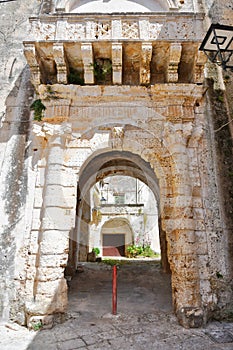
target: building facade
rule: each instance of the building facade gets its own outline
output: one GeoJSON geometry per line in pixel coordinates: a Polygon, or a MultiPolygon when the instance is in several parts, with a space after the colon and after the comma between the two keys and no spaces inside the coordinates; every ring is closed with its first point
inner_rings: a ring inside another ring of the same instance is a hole
{"type": "MultiPolygon", "coordinates": [[[[124,0],[96,1],[54,1],[44,0],[34,16],[30,16],[27,30],[18,37],[19,47],[14,49],[17,54],[22,48],[28,65],[12,84],[4,85],[4,91],[9,91],[5,113],[2,118],[2,157],[1,161],[3,229],[2,234],[1,314],[23,324],[28,323],[35,316],[53,315],[66,312],[67,302],[67,285],[64,272],[74,273],[79,259],[85,260],[89,249],[91,213],[91,189],[96,183],[114,175],[129,176],[139,180],[150,188],[158,206],[158,225],[163,269],[171,274],[173,305],[179,321],[184,327],[200,327],[213,317],[226,317],[232,310],[232,222],[228,215],[232,209],[229,182],[220,182],[225,168],[220,166],[225,158],[219,156],[220,144],[216,145],[213,116],[222,114],[228,118],[230,109],[221,69],[210,64],[199,48],[211,20],[215,2],[163,0],[133,1],[124,0]]],[[[229,122],[224,136],[228,168],[230,174],[231,131],[229,122]]],[[[229,20],[229,1],[223,5],[224,15],[219,4],[219,17],[229,20]]],[[[9,81],[18,61],[5,60],[11,68],[7,70],[9,81]]],[[[219,129],[227,121],[220,120],[219,129]]]]}

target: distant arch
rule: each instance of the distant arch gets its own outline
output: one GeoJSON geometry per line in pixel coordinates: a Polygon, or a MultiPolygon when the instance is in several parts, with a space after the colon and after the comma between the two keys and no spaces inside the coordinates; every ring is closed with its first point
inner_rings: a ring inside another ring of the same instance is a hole
{"type": "Polygon", "coordinates": [[[122,217],[118,218],[114,218],[109,220],[104,223],[101,229],[101,237],[103,253],[103,256],[125,256],[127,246],[133,243],[133,234],[131,226],[128,220],[122,217]]]}

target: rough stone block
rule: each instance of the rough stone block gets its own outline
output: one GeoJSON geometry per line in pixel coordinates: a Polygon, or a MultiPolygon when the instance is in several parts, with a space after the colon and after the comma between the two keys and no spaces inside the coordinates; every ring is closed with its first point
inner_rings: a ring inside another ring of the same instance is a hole
{"type": "Polygon", "coordinates": [[[57,267],[53,268],[49,267],[39,267],[38,270],[38,274],[37,276],[38,280],[42,282],[59,280],[63,278],[64,276],[64,268],[62,267],[57,267]]]}
{"type": "Polygon", "coordinates": [[[31,254],[37,254],[38,252],[38,247],[39,249],[38,242],[38,238],[39,232],[37,231],[31,231],[30,240],[29,249],[28,253],[31,254]]]}
{"type": "Polygon", "coordinates": [[[39,209],[35,208],[33,210],[32,226],[32,230],[39,230],[41,225],[40,214],[41,214],[41,210],[38,208],[39,209]]]}
{"type": "Polygon", "coordinates": [[[68,253],[69,245],[69,232],[67,231],[55,231],[49,230],[51,231],[44,231],[42,237],[42,241],[40,244],[40,248],[41,254],[59,254],[68,253]]]}
{"type": "Polygon", "coordinates": [[[70,230],[74,227],[75,223],[75,210],[66,209],[54,207],[50,207],[45,209],[44,213],[43,224],[43,228],[46,230],[59,230],[66,231],[70,230]]]}
{"type": "Polygon", "coordinates": [[[57,255],[59,254],[54,255],[54,254],[52,255],[41,255],[40,260],[40,266],[43,267],[65,267],[67,264],[68,255],[67,254],[63,254],[57,255]]]}
{"type": "Polygon", "coordinates": [[[37,285],[37,291],[36,289],[37,294],[46,295],[56,296],[57,291],[59,291],[59,294],[67,290],[67,286],[64,277],[63,278],[54,280],[55,281],[48,280],[50,281],[44,281],[46,282],[39,281],[37,285]]]}
{"type": "Polygon", "coordinates": [[[45,167],[38,167],[36,181],[36,187],[43,187],[45,182],[45,167]]]}
{"type": "Polygon", "coordinates": [[[69,187],[75,187],[77,182],[77,177],[75,173],[71,170],[70,171],[62,169],[54,169],[54,166],[53,169],[50,169],[46,177],[46,185],[61,185],[69,187]]]}
{"type": "Polygon", "coordinates": [[[58,184],[56,185],[50,185],[46,187],[46,193],[44,199],[45,205],[48,206],[58,207],[69,208],[75,208],[76,204],[76,188],[74,187],[65,187],[58,184]]]}
{"type": "Polygon", "coordinates": [[[177,316],[180,323],[183,327],[188,328],[197,328],[202,327],[204,318],[204,314],[202,310],[198,307],[181,307],[177,312],[177,316]]]}
{"type": "Polygon", "coordinates": [[[34,200],[34,207],[37,208],[41,208],[43,203],[43,188],[41,187],[37,187],[35,188],[34,197],[35,195],[34,200]]]}

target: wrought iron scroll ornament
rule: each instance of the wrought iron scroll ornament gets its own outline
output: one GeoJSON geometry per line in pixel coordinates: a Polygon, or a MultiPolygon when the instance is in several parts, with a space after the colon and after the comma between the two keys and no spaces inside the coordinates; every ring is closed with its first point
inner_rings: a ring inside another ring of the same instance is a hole
{"type": "Polygon", "coordinates": [[[223,68],[224,70],[229,69],[233,71],[233,27],[225,25],[217,24],[211,24],[211,25],[199,49],[205,53],[208,59],[212,62],[217,64],[223,68]]]}

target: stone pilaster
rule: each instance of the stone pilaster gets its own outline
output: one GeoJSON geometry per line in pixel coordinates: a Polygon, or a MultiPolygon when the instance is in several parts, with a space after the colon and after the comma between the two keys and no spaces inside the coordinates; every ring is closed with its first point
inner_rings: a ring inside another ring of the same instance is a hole
{"type": "Polygon", "coordinates": [[[182,47],[180,43],[171,43],[170,48],[169,57],[169,61],[167,71],[167,82],[170,83],[170,82],[173,83],[178,82],[178,66],[180,62],[182,47]]]}
{"type": "Polygon", "coordinates": [[[112,43],[112,71],[113,77],[112,75],[113,84],[122,84],[122,43],[112,43]]]}
{"type": "Polygon", "coordinates": [[[84,66],[84,80],[85,84],[94,84],[94,65],[93,52],[92,43],[82,43],[81,46],[82,58],[84,66]]]}
{"type": "Polygon", "coordinates": [[[67,288],[66,281],[64,277],[64,269],[67,263],[69,246],[69,236],[75,224],[76,190],[75,185],[71,186],[66,186],[66,169],[63,168],[65,143],[69,129],[63,126],[44,124],[37,133],[40,136],[46,136],[47,140],[46,148],[48,148],[46,166],[44,170],[43,180],[35,196],[34,213],[38,212],[36,224],[32,228],[32,238],[35,237],[34,246],[32,244],[31,258],[29,262],[31,265],[32,279],[31,292],[32,294],[27,302],[28,323],[31,316],[65,312],[67,304],[67,288]]]}

